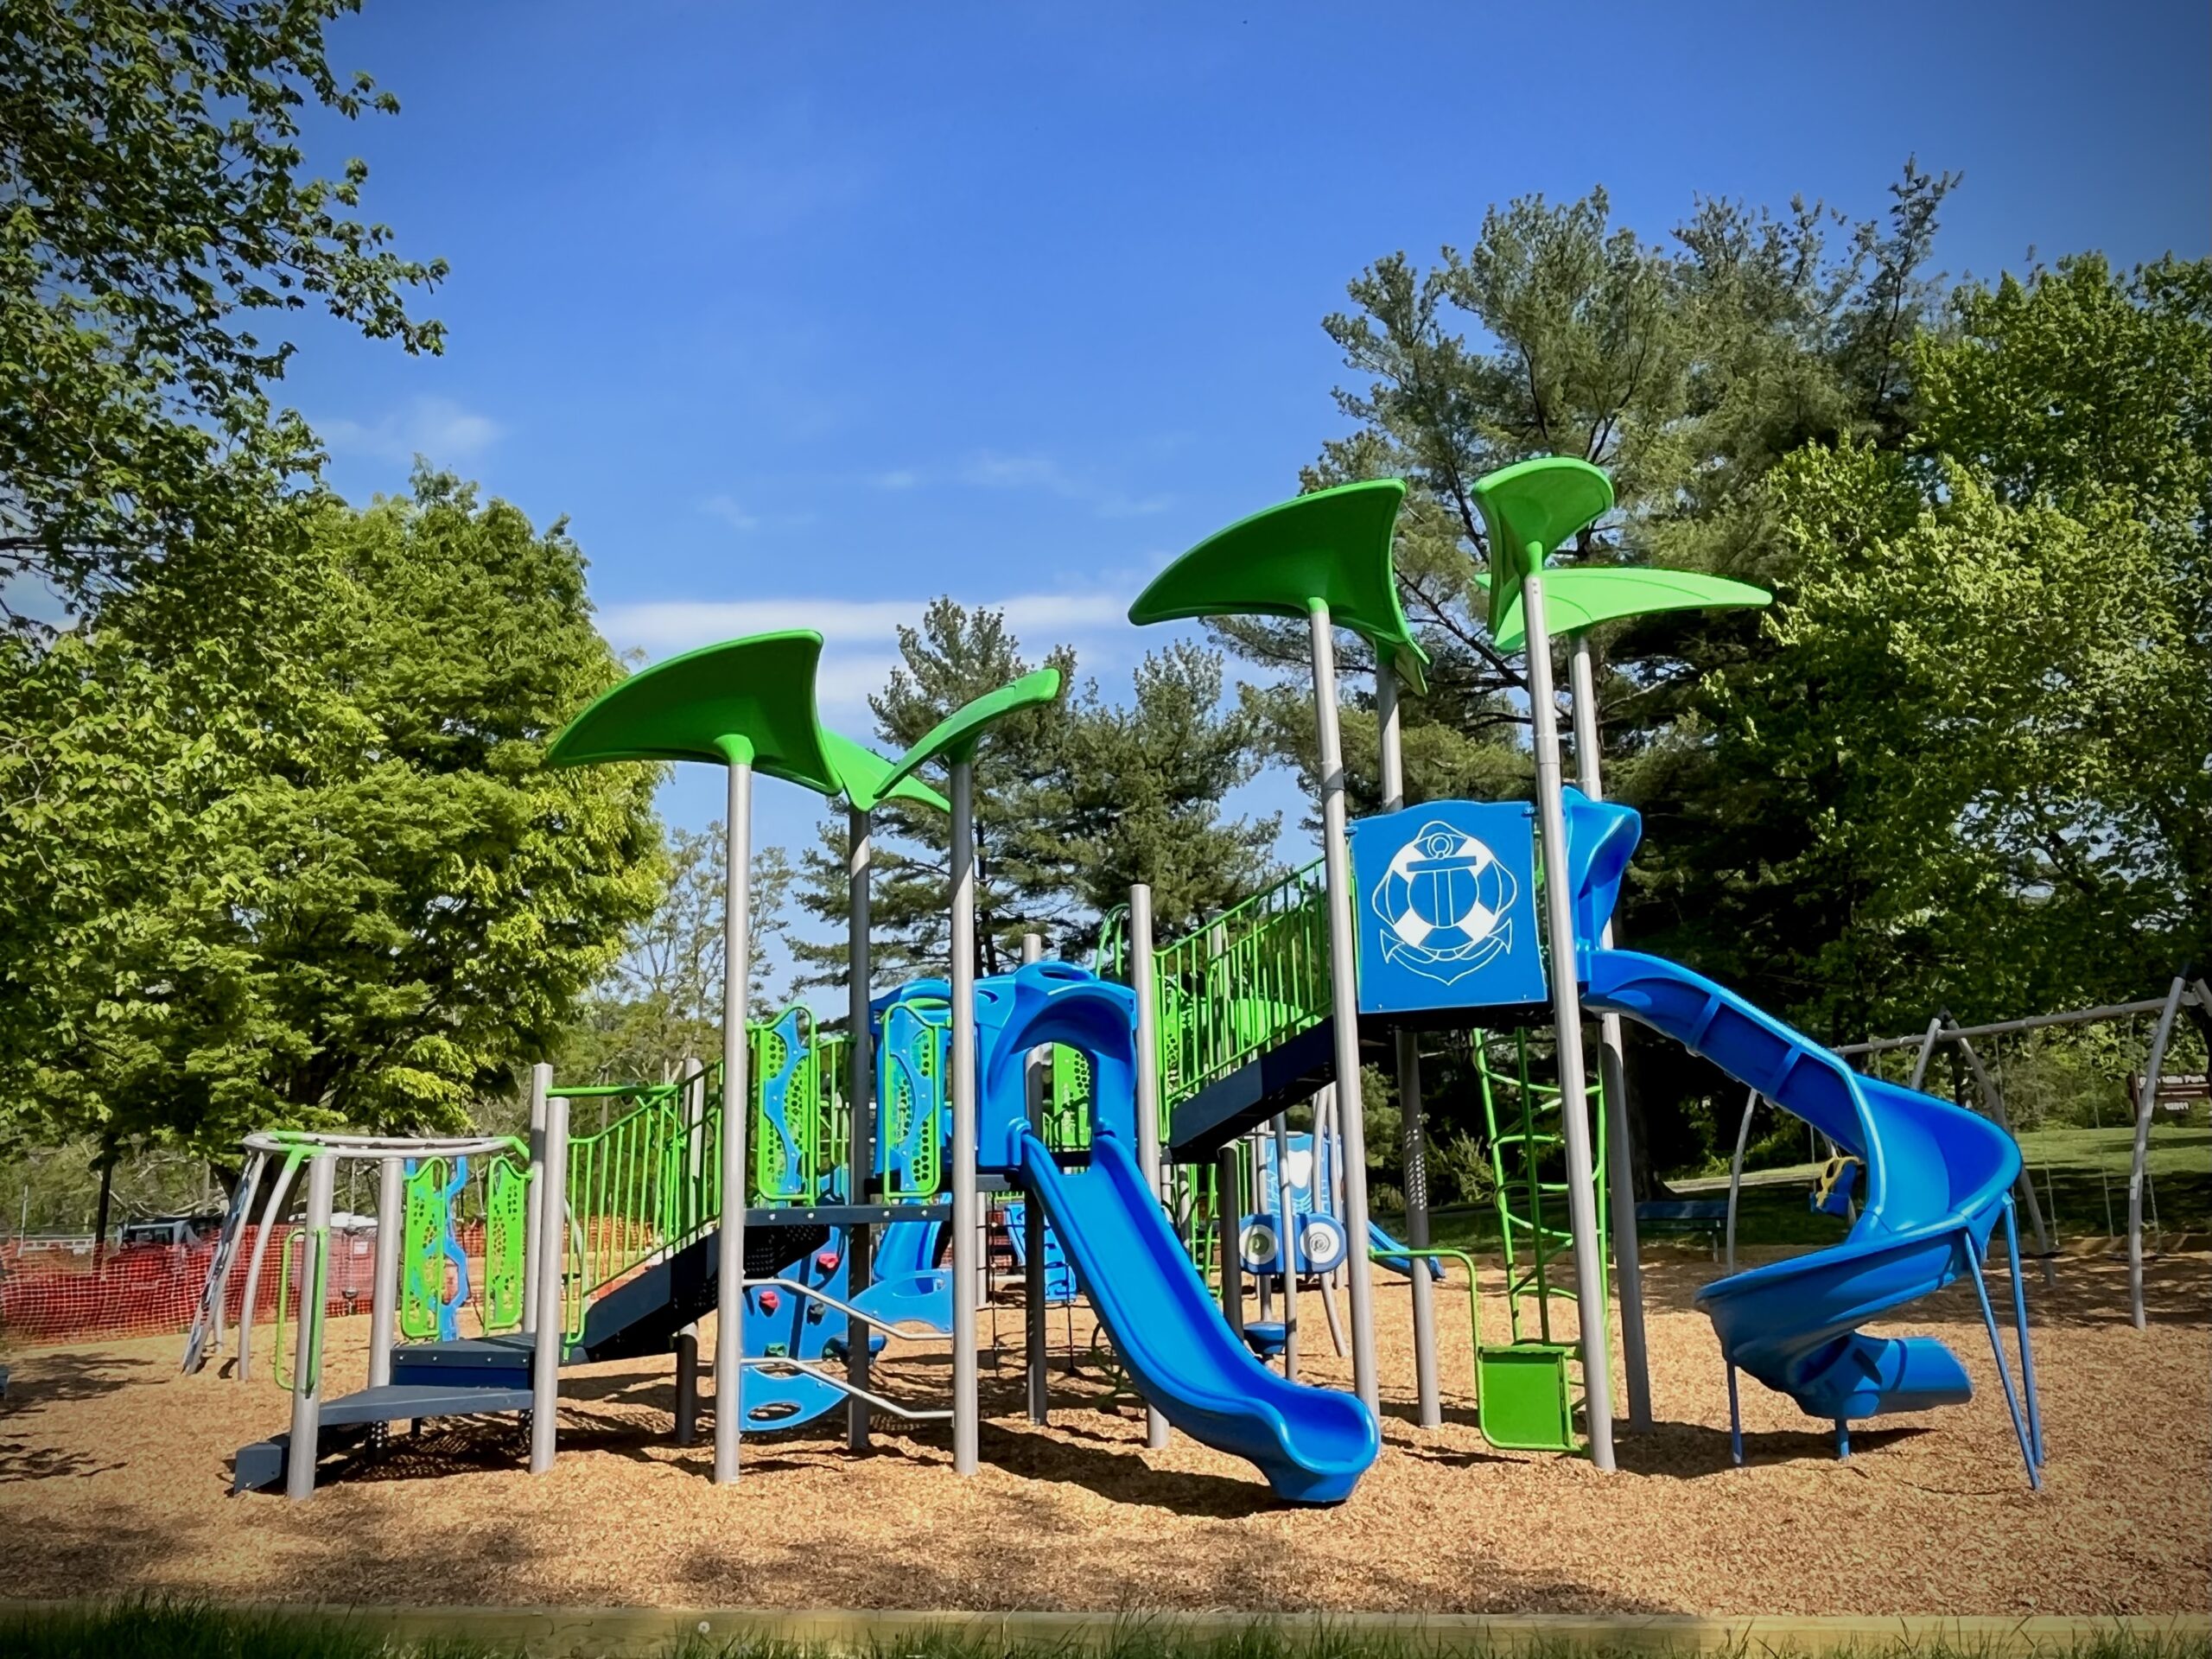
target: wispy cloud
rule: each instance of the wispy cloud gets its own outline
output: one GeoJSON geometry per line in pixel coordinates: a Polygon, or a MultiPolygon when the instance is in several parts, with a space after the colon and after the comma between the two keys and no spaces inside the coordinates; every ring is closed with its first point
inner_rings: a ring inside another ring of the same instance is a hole
{"type": "MultiPolygon", "coordinates": [[[[829,646],[888,645],[900,626],[912,626],[927,607],[925,598],[860,601],[843,598],[796,596],[766,600],[721,601],[665,601],[614,606],[601,613],[601,630],[620,649],[639,648],[655,657],[754,632],[807,627],[820,632],[829,646]]],[[[1009,627],[1023,637],[1050,635],[1054,639],[1125,626],[1128,594],[1115,592],[1096,592],[1018,594],[982,602],[988,608],[1004,611],[1009,627]]]]}
{"type": "Polygon", "coordinates": [[[408,463],[419,454],[436,463],[462,462],[479,456],[502,435],[503,428],[490,416],[466,409],[448,397],[420,395],[399,410],[390,412],[371,423],[346,418],[327,418],[315,424],[333,453],[355,454],[408,463]]]}
{"type": "Polygon", "coordinates": [[[726,493],[717,493],[704,499],[700,505],[701,511],[721,520],[733,529],[741,532],[752,531],[759,526],[760,520],[757,516],[748,512],[733,497],[726,493]]]}
{"type": "Polygon", "coordinates": [[[912,489],[923,482],[923,474],[916,468],[902,467],[889,470],[874,474],[868,480],[871,486],[881,490],[896,492],[912,489]]]}
{"type": "Polygon", "coordinates": [[[1049,456],[982,451],[972,457],[960,470],[961,481],[978,487],[994,489],[1034,489],[1090,505],[1102,517],[1114,518],[1140,516],[1158,512],[1172,505],[1173,497],[1163,495],[1136,497],[1073,470],[1049,456]]]}

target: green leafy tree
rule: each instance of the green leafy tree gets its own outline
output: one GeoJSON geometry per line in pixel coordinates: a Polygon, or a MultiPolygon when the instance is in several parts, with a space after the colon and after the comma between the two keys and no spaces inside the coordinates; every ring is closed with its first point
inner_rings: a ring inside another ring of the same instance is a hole
{"type": "Polygon", "coordinates": [[[293,352],[286,320],[313,307],[412,353],[440,349],[440,326],[410,315],[406,296],[442,278],[445,265],[402,258],[385,226],[357,218],[367,169],[357,158],[333,180],[309,172],[301,144],[302,112],[317,107],[349,118],[398,106],[365,75],[342,76],[328,66],[323,31],[359,0],[178,0],[161,6],[76,0],[10,7],[0,35],[0,607],[14,578],[27,578],[79,608],[196,550],[258,540],[257,525],[286,489],[313,482],[321,461],[315,441],[299,417],[270,397],[293,352]]]}
{"type": "Polygon", "coordinates": [[[602,975],[657,893],[656,843],[646,769],[543,770],[545,742],[620,671],[590,622],[580,552],[559,524],[539,535],[520,512],[438,475],[422,474],[412,493],[358,512],[321,499],[291,508],[288,541],[238,556],[235,586],[149,584],[43,649],[18,639],[0,681],[0,885],[17,899],[0,920],[0,983],[12,1015],[0,1036],[0,1074],[19,1135],[159,1138],[220,1157],[246,1128],[277,1123],[397,1129],[460,1126],[474,1101],[507,1091],[514,1068],[550,1049],[578,995],[602,975]]]}
{"type": "MultiPolygon", "coordinates": [[[[651,914],[631,928],[620,961],[581,1006],[562,1043],[557,1062],[563,1080],[602,1084],[658,1080],[686,1058],[711,1061],[719,1057],[724,982],[726,896],[724,824],[715,821],[702,833],[675,828],[667,834],[665,893],[651,914]]],[[[780,848],[763,848],[753,857],[749,891],[752,1011],[757,1020],[775,999],[767,984],[771,943],[786,937],[792,868],[780,848]]]]}
{"type": "Polygon", "coordinates": [[[1954,329],[1915,342],[1913,454],[1860,446],[1808,449],[1776,472],[1771,490],[1800,573],[1769,626],[1777,651],[1724,677],[1700,752],[1748,795],[1732,824],[1707,826],[1715,904],[1705,922],[1744,978],[1764,978],[1802,1014],[1839,1035],[1916,1021],[1940,1003],[1969,1018],[2139,996],[2212,950],[2212,606],[2207,595],[2206,503],[2212,487],[2212,267],[2164,262],[2125,280],[2090,257],[1958,296],[1954,329]],[[1761,837],[1758,864],[1727,849],[1745,816],[1792,836],[1761,837]]]}

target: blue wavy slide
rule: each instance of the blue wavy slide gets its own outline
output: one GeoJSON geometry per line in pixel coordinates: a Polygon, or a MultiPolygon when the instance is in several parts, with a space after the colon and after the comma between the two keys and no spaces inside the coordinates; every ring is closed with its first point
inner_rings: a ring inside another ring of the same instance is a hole
{"type": "Polygon", "coordinates": [[[1019,1179],[1044,1206],[1078,1279],[1140,1391],[1174,1427],[1210,1446],[1244,1458],[1258,1467],[1279,1497],[1295,1502],[1325,1504],[1344,1500],[1379,1453],[1379,1432],[1374,1417],[1355,1395],[1289,1382],[1262,1364],[1234,1334],[1190,1261],[1133,1158],[1117,1135],[1095,1135],[1088,1169],[1064,1173],[1037,1136],[1023,1135],[1019,1179]]]}
{"type": "MultiPolygon", "coordinates": [[[[1590,951],[1587,1007],[1626,1016],[1674,1039],[1808,1122],[1865,1165],[1864,1207],[1847,1239],[1831,1248],[1756,1268],[1710,1283],[1698,1294],[1729,1363],[1794,1400],[1807,1414],[1836,1421],[1967,1402],[1973,1385],[1955,1355],[1932,1337],[1870,1337],[1860,1325],[1971,1274],[1995,1345],[1998,1333],[1979,1265],[2000,1218],[2012,1229],[2006,1198],[2022,1167],[2018,1144],[1998,1125],[1951,1103],[1854,1072],[1838,1057],[1711,981],[1662,958],[1622,950],[1590,951]]],[[[2023,1330],[2023,1377],[2029,1415],[2024,1428],[1999,1347],[1999,1372],[2032,1481],[2042,1454],[2039,1415],[2023,1330]]]]}

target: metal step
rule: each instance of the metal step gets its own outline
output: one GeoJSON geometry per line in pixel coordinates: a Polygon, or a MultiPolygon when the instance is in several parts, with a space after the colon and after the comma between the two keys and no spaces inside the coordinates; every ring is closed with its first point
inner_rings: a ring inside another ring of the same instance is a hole
{"type": "MultiPolygon", "coordinates": [[[[396,1383],[365,1389],[322,1403],[317,1457],[359,1445],[376,1424],[529,1410],[532,1402],[529,1388],[405,1385],[396,1383]]],[[[241,1448],[234,1458],[232,1492],[267,1489],[283,1484],[290,1444],[289,1432],[241,1448]]]]}

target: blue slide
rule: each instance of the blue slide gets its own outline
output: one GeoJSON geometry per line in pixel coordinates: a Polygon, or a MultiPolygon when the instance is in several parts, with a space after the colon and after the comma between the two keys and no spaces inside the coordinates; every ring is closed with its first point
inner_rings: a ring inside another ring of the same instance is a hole
{"type": "Polygon", "coordinates": [[[1865,1165],[1864,1207],[1846,1240],[1830,1248],[1719,1279],[1698,1293],[1730,1363],[1794,1400],[1808,1414],[1837,1421],[1967,1402],[1972,1385],[1958,1359],[1936,1338],[1870,1337],[1859,1326],[1948,1284],[1981,1258],[2022,1166],[2018,1145],[1999,1126],[1947,1102],[1854,1072],[1840,1058],[1711,981],[1659,957],[1624,950],[1590,951],[1587,1004],[1593,1011],[1618,1013],[1672,1038],[1805,1121],[1865,1165]]]}
{"type": "Polygon", "coordinates": [[[1175,1427],[1205,1444],[1247,1459],[1260,1469],[1278,1497],[1294,1502],[1326,1504],[1344,1500],[1379,1453],[1376,1419],[1355,1395],[1289,1382],[1262,1364],[1230,1330],[1121,1139],[1109,1132],[1094,1135],[1088,1169],[1064,1173],[1039,1139],[1024,1133],[1017,1178],[1044,1206],[1088,1297],[1141,1394],[1175,1427]]]}

